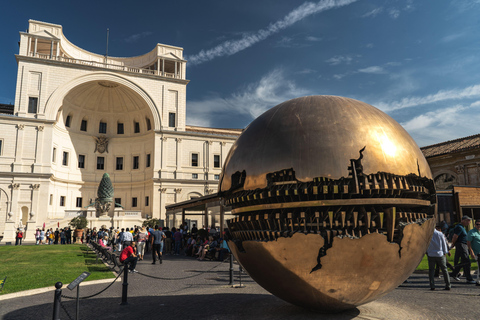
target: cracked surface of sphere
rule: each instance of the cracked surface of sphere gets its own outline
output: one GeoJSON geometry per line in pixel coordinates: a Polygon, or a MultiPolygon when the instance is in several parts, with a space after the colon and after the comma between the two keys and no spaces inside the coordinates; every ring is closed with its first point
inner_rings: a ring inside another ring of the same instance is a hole
{"type": "Polygon", "coordinates": [[[425,253],[433,233],[436,196],[429,166],[415,142],[397,122],[381,111],[365,103],[347,98],[331,96],[308,96],[287,101],[267,111],[252,122],[236,141],[226,159],[219,185],[220,191],[237,218],[228,221],[230,236],[229,244],[235,256],[252,278],[267,290],[284,300],[303,307],[323,312],[337,312],[369,302],[386,294],[398,286],[413,272],[425,253]]]}

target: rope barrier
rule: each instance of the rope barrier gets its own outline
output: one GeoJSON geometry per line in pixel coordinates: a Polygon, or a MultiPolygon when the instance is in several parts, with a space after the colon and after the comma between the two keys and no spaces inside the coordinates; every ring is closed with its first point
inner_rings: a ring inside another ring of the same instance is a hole
{"type": "MultiPolygon", "coordinates": [[[[88,296],[78,298],[80,299],[86,299],[91,298],[100,294],[107,290],[110,286],[112,286],[121,275],[123,270],[123,267],[119,272],[117,276],[113,282],[111,283],[105,288],[99,292],[95,294],[88,296]]],[[[67,299],[76,299],[76,297],[71,297],[63,295],[60,296],[67,299]]]]}
{"type": "Polygon", "coordinates": [[[65,312],[69,319],[72,320],[73,320],[72,316],[71,316],[63,304],[60,302],[60,305],[65,312]]]}
{"type": "Polygon", "coordinates": [[[146,274],[139,272],[137,272],[137,274],[151,278],[161,280],[181,280],[196,277],[207,272],[211,271],[221,265],[222,265],[223,262],[221,262],[209,269],[201,272],[194,275],[184,277],[176,278],[159,277],[146,274]]]}

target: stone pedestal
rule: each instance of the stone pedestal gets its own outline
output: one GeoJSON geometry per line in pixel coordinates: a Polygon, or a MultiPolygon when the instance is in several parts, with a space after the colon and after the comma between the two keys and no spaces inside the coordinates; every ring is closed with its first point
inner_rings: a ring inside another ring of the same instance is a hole
{"type": "Polygon", "coordinates": [[[36,240],[35,236],[36,230],[36,222],[32,221],[28,221],[26,226],[26,230],[24,230],[24,236],[23,241],[30,241],[35,242],[36,240]]]}
{"type": "Polygon", "coordinates": [[[15,241],[16,230],[14,221],[6,221],[5,223],[4,236],[2,241],[3,243],[10,242],[14,245],[15,241]]]}

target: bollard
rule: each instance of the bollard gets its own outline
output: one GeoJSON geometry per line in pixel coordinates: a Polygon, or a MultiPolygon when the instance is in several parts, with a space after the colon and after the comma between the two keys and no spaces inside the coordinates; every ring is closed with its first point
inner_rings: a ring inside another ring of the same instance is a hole
{"type": "Polygon", "coordinates": [[[61,289],[63,285],[62,282],[57,282],[55,285],[56,291],[55,289],[54,298],[53,318],[53,320],[60,320],[60,311],[61,297],[62,291],[61,289]]]}
{"type": "Polygon", "coordinates": [[[234,274],[233,261],[233,254],[230,254],[230,259],[229,264],[230,262],[229,277],[229,281],[230,279],[229,285],[233,285],[234,283],[233,278],[234,274]]]}
{"type": "Polygon", "coordinates": [[[125,305],[129,304],[127,302],[128,284],[128,271],[129,271],[127,263],[124,263],[124,280],[122,286],[122,301],[120,305],[125,305]]]}

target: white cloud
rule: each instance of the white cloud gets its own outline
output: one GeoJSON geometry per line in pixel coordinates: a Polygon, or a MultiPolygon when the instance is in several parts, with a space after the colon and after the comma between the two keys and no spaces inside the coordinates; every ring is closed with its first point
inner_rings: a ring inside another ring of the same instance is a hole
{"type": "Polygon", "coordinates": [[[374,17],[381,13],[382,13],[383,9],[382,7],[377,7],[379,8],[376,8],[368,12],[361,16],[364,18],[369,17],[374,17]]]}
{"type": "Polygon", "coordinates": [[[420,146],[428,145],[471,135],[478,133],[478,124],[480,121],[480,100],[466,106],[458,105],[425,113],[403,123],[402,125],[420,146]]]}
{"type": "Polygon", "coordinates": [[[277,33],[284,29],[309,16],[323,11],[347,5],[358,0],[323,0],[316,3],[306,2],[301,5],[289,13],[282,19],[272,23],[264,29],[261,29],[255,32],[244,35],[241,39],[233,40],[228,40],[220,44],[213,48],[206,50],[202,50],[198,53],[187,58],[189,59],[190,65],[200,64],[209,61],[218,57],[232,55],[249,47],[259,42],[264,40],[273,34],[277,33]]]}
{"type": "Polygon", "coordinates": [[[254,119],[270,108],[280,103],[290,99],[306,95],[310,92],[297,86],[293,81],[285,78],[283,70],[276,69],[262,77],[259,81],[248,85],[242,90],[224,98],[218,95],[214,95],[201,100],[187,102],[188,114],[187,120],[189,124],[207,126],[211,126],[212,120],[212,115],[227,113],[232,117],[239,116],[245,116],[254,119]]]}
{"type": "Polygon", "coordinates": [[[446,43],[448,43],[456,40],[464,36],[466,34],[463,32],[461,33],[451,34],[443,37],[441,40],[441,42],[446,43]]]}
{"type": "Polygon", "coordinates": [[[147,31],[132,35],[124,39],[124,41],[128,43],[132,43],[135,42],[152,34],[152,32],[148,31],[147,31]]]}
{"type": "Polygon", "coordinates": [[[331,65],[338,65],[342,63],[349,64],[352,62],[353,58],[352,56],[346,55],[338,55],[324,61],[331,65]]]}
{"type": "Polygon", "coordinates": [[[366,68],[360,69],[357,71],[363,73],[378,74],[385,74],[386,72],[384,68],[380,66],[371,66],[366,68]]]}
{"type": "Polygon", "coordinates": [[[480,97],[480,85],[474,85],[469,87],[461,89],[441,90],[436,93],[425,96],[421,96],[407,97],[402,99],[398,101],[386,102],[380,102],[374,105],[385,111],[390,111],[407,108],[439,102],[443,101],[452,100],[456,100],[470,98],[476,98],[480,97]]]}
{"type": "Polygon", "coordinates": [[[389,12],[388,12],[391,18],[396,19],[400,16],[401,11],[395,8],[393,8],[389,9],[389,12]]]}
{"type": "Polygon", "coordinates": [[[306,41],[317,42],[322,40],[322,38],[312,36],[308,36],[304,39],[308,40],[306,41]]]}

